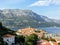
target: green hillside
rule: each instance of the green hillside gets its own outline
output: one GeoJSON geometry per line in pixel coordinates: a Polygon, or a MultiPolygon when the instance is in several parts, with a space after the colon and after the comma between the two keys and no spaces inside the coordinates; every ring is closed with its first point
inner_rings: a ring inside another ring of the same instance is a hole
{"type": "Polygon", "coordinates": [[[5,34],[9,34],[7,33],[13,34],[14,31],[11,30],[1,25],[3,24],[0,22],[0,37],[5,34]]]}

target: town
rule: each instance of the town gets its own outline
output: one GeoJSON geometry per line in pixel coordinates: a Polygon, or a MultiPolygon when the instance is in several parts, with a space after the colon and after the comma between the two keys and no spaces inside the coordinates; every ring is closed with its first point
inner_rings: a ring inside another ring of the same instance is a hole
{"type": "MultiPolygon", "coordinates": [[[[41,29],[36,29],[37,28],[27,27],[27,28],[23,28],[11,33],[11,31],[9,31],[9,33],[8,32],[7,33],[5,32],[6,33],[1,36],[2,33],[0,33],[0,45],[60,45],[60,35],[57,35],[57,34],[50,34],[47,32],[41,29]]],[[[4,31],[7,30],[7,28],[5,28],[2,26],[2,24],[0,24],[0,31],[2,31],[3,28],[5,29],[4,31]],[[2,27],[3,27],[3,28],[2,27]]],[[[9,30],[9,29],[8,30],[9,30]]]]}

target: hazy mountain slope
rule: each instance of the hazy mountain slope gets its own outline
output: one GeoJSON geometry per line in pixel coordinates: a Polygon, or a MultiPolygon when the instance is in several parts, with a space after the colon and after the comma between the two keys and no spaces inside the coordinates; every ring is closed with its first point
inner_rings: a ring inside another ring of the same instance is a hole
{"type": "Polygon", "coordinates": [[[3,9],[5,10],[0,10],[0,20],[3,24],[4,25],[12,29],[15,29],[16,27],[16,29],[30,26],[33,27],[39,27],[42,26],[40,27],[51,26],[60,26],[60,25],[55,22],[56,21],[48,18],[49,17],[39,15],[30,10],[26,10],[14,9],[3,9]]]}

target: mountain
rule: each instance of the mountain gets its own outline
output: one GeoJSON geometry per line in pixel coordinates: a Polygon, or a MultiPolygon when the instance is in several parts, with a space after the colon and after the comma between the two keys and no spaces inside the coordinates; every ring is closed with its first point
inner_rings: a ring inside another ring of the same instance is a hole
{"type": "Polygon", "coordinates": [[[4,26],[6,26],[8,28],[16,30],[22,28],[30,26],[33,27],[37,28],[38,27],[45,27],[56,26],[60,26],[60,21],[52,19],[48,18],[48,17],[37,14],[31,10],[27,10],[13,9],[2,9],[4,10],[0,10],[0,22],[2,22],[4,26]],[[58,23],[56,22],[58,21],[58,23]]]}

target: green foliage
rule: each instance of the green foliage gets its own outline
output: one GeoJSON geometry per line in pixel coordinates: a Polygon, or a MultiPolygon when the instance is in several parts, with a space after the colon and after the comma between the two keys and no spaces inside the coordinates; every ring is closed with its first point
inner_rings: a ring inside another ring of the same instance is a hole
{"type": "Polygon", "coordinates": [[[5,34],[9,34],[7,33],[14,34],[14,31],[11,30],[1,25],[3,24],[0,22],[0,37],[4,35],[5,34]]]}
{"type": "Polygon", "coordinates": [[[26,44],[29,45],[36,45],[37,44],[38,36],[35,34],[31,34],[31,35],[26,37],[25,40],[26,44]]]}
{"type": "Polygon", "coordinates": [[[51,41],[56,42],[56,40],[54,39],[50,39],[51,41]]]}
{"type": "MultiPolygon", "coordinates": [[[[9,34],[14,34],[14,31],[11,30],[1,25],[3,24],[0,22],[0,45],[4,45],[3,42],[4,44],[2,37],[3,35],[7,34],[11,33],[9,34]]],[[[7,44],[6,43],[6,45],[7,45],[7,44]]]]}
{"type": "Polygon", "coordinates": [[[60,43],[57,44],[60,45],[60,43]]]}
{"type": "Polygon", "coordinates": [[[45,40],[50,41],[48,37],[46,38],[42,38],[45,40]]]}
{"type": "Polygon", "coordinates": [[[48,38],[41,38],[48,41],[50,41],[56,42],[56,40],[50,37],[46,37],[48,38]]]}
{"type": "Polygon", "coordinates": [[[36,45],[37,44],[38,36],[35,34],[30,34],[32,35],[28,36],[25,37],[21,35],[19,36],[16,35],[16,43],[19,43],[21,45],[25,45],[23,44],[30,45],[36,45]]]}
{"type": "Polygon", "coordinates": [[[16,36],[16,38],[15,42],[21,44],[19,45],[23,45],[25,42],[25,37],[22,35],[18,36],[16,36]]]}
{"type": "Polygon", "coordinates": [[[42,31],[38,30],[35,30],[35,32],[40,33],[42,31]]]}
{"type": "Polygon", "coordinates": [[[3,45],[4,43],[2,38],[0,36],[0,45],[3,45]]]}

